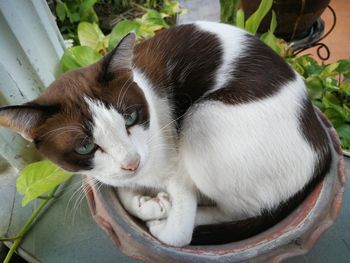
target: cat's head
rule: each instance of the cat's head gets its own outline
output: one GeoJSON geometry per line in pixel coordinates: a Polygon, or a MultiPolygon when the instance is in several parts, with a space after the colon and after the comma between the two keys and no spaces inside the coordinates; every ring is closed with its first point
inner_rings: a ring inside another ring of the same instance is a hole
{"type": "Polygon", "coordinates": [[[33,142],[39,151],[44,156],[66,170],[89,175],[104,183],[118,185],[135,177],[145,164],[148,158],[149,121],[150,119],[148,105],[143,92],[133,80],[133,75],[131,67],[135,35],[131,33],[124,37],[116,48],[99,62],[85,68],[73,70],[64,74],[50,85],[41,96],[34,100],[22,105],[4,107],[0,109],[0,124],[19,133],[25,138],[33,142]]]}

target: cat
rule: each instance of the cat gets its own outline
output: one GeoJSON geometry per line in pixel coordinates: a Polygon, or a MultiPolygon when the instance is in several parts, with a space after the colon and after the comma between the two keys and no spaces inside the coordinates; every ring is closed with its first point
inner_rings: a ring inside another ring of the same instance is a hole
{"type": "Polygon", "coordinates": [[[218,23],[201,21],[172,27],[158,33],[153,37],[135,45],[135,34],[129,32],[112,51],[93,65],[67,72],[49,86],[37,99],[22,105],[2,107],[0,111],[0,124],[14,130],[35,144],[40,153],[65,170],[83,174],[105,184],[117,187],[120,200],[129,213],[147,222],[151,234],[166,244],[181,247],[190,243],[193,231],[196,226],[270,216],[282,211],[285,216],[284,204],[288,204],[327,174],[332,158],[330,141],[311,104],[302,78],[272,50],[252,35],[236,27],[218,23]]]}

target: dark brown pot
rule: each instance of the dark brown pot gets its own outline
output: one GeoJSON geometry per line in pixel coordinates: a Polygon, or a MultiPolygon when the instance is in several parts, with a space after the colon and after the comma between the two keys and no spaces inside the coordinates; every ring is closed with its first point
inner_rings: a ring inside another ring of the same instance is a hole
{"type": "Polygon", "coordinates": [[[86,195],[93,218],[99,226],[107,232],[115,246],[128,256],[147,262],[167,263],[172,262],[201,262],[205,263],[216,262],[280,262],[286,258],[303,254],[309,251],[319,238],[322,233],[333,224],[340,211],[346,177],[343,157],[336,131],[321,112],[317,111],[320,117],[327,127],[338,157],[334,158],[331,172],[309,195],[297,209],[280,222],[266,231],[245,240],[222,245],[188,246],[181,248],[166,246],[150,235],[143,223],[130,216],[124,209],[118,199],[114,188],[106,186],[97,189],[85,179],[86,195]]]}
{"type": "MultiPolygon", "coordinates": [[[[299,39],[305,36],[310,28],[323,12],[331,0],[274,0],[272,8],[275,12],[277,17],[277,23],[276,36],[283,38],[286,40],[299,39]]],[[[241,5],[245,13],[245,17],[248,18],[258,7],[261,1],[262,0],[241,0],[241,5]]],[[[258,31],[260,33],[264,33],[269,29],[271,18],[271,10],[263,20],[258,31]]]]}

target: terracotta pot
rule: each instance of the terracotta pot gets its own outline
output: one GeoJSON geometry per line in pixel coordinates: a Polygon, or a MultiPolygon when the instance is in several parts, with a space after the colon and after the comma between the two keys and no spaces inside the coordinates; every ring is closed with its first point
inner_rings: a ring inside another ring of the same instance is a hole
{"type": "MultiPolygon", "coordinates": [[[[97,191],[93,186],[89,186],[86,195],[92,215],[97,224],[107,232],[115,246],[128,256],[147,262],[206,262],[279,262],[283,259],[305,253],[310,250],[323,232],[332,225],[340,210],[346,177],[343,158],[338,137],[335,130],[321,112],[317,110],[318,114],[325,124],[333,141],[334,147],[338,155],[334,160],[330,175],[326,177],[292,213],[270,229],[248,239],[223,245],[199,246],[189,246],[181,248],[176,248],[164,245],[149,234],[143,223],[129,215],[124,209],[117,198],[114,188],[106,186],[102,187],[97,191]]],[[[85,184],[89,185],[88,180],[85,180],[85,184]]]]}
{"type": "MultiPolygon", "coordinates": [[[[289,40],[293,37],[293,39],[299,39],[307,35],[310,28],[320,16],[331,0],[274,0],[272,8],[275,11],[277,19],[277,28],[275,32],[276,36],[289,40]],[[293,36],[293,32],[295,29],[294,38],[293,36]]],[[[248,18],[258,7],[261,1],[262,0],[241,0],[241,5],[245,13],[245,17],[248,18]]],[[[271,18],[271,10],[263,20],[258,31],[260,33],[264,33],[269,29],[271,18]]]]}

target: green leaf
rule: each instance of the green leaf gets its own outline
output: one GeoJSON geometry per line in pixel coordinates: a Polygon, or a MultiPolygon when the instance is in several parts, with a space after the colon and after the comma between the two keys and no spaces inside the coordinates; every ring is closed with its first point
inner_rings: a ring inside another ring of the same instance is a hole
{"type": "Polygon", "coordinates": [[[302,55],[304,56],[296,57],[295,59],[296,61],[305,67],[312,65],[318,65],[317,61],[315,60],[311,57],[307,55],[302,55]]]}
{"type": "Polygon", "coordinates": [[[261,35],[260,39],[267,45],[277,53],[279,54],[280,53],[280,49],[277,43],[277,39],[274,34],[275,28],[276,30],[277,24],[276,15],[274,11],[272,11],[272,17],[270,25],[270,29],[265,33],[261,35]]]}
{"type": "Polygon", "coordinates": [[[67,14],[70,19],[71,23],[77,22],[81,20],[80,14],[78,13],[73,12],[75,13],[70,13],[70,15],[67,14]]]}
{"type": "Polygon", "coordinates": [[[270,24],[270,28],[269,30],[273,33],[274,33],[277,27],[277,23],[276,14],[273,9],[272,11],[272,18],[270,24]]]}
{"type": "Polygon", "coordinates": [[[56,14],[60,21],[62,22],[64,21],[66,16],[65,7],[63,3],[59,0],[57,0],[56,5],[56,14]]]}
{"type": "Polygon", "coordinates": [[[263,19],[272,7],[273,0],[262,0],[257,10],[247,19],[246,24],[246,29],[249,33],[250,32],[255,35],[263,19]]]}
{"type": "Polygon", "coordinates": [[[345,113],[346,121],[349,121],[350,123],[350,105],[348,106],[345,104],[343,104],[343,112],[345,113]]]}
{"type": "Polygon", "coordinates": [[[264,41],[263,42],[277,53],[279,54],[280,49],[279,48],[277,44],[277,39],[271,31],[269,29],[269,31],[265,33],[260,36],[260,40],[264,41]]]}
{"type": "Polygon", "coordinates": [[[98,0],[86,0],[82,1],[82,2],[79,7],[79,12],[82,13],[89,12],[93,7],[97,1],[98,0]]]}
{"type": "Polygon", "coordinates": [[[20,173],[20,175],[17,179],[16,183],[17,191],[25,197],[22,200],[22,206],[25,206],[29,202],[52,189],[63,182],[69,179],[72,175],[72,173],[69,173],[58,167],[49,161],[41,161],[39,162],[33,163],[25,167],[20,173]]]}
{"type": "Polygon", "coordinates": [[[100,42],[102,42],[105,36],[99,28],[97,24],[94,23],[82,22],[78,24],[78,36],[81,46],[87,46],[93,49],[97,49],[98,46],[100,42]]]}
{"type": "Polygon", "coordinates": [[[323,68],[322,66],[315,64],[317,65],[309,65],[305,66],[305,70],[308,76],[313,75],[318,75],[322,72],[323,68]]]}
{"type": "Polygon", "coordinates": [[[237,12],[236,15],[236,26],[243,29],[245,28],[245,15],[243,9],[240,8],[237,12]]]}
{"type": "MultiPolygon", "coordinates": [[[[336,80],[330,77],[326,77],[326,78],[322,80],[322,82],[324,86],[327,91],[338,91],[339,89],[339,88],[338,84],[336,80]]],[[[321,77],[322,77],[322,75],[318,75],[321,77]]]]}
{"type": "Polygon", "coordinates": [[[181,12],[181,10],[180,5],[178,1],[175,1],[163,0],[163,6],[160,11],[162,13],[164,13],[171,16],[172,15],[176,15],[176,14],[181,12]]]}
{"type": "Polygon", "coordinates": [[[339,114],[339,112],[331,108],[329,108],[324,111],[325,114],[332,123],[332,125],[336,128],[344,124],[345,122],[344,118],[339,114]]]}
{"type": "Polygon", "coordinates": [[[334,76],[339,74],[338,73],[336,70],[339,64],[337,63],[332,63],[334,64],[330,64],[325,67],[320,74],[320,77],[323,78],[330,76],[334,76]]]}
{"type": "Polygon", "coordinates": [[[321,79],[317,76],[310,76],[306,80],[305,79],[308,90],[309,95],[313,100],[320,99],[322,98],[323,92],[323,85],[321,79]]]}
{"type": "Polygon", "coordinates": [[[345,95],[350,97],[350,82],[344,81],[343,80],[340,84],[340,91],[345,94],[345,95]]]}
{"type": "Polygon", "coordinates": [[[337,70],[337,71],[341,73],[345,73],[350,72],[350,60],[339,60],[338,63],[339,64],[337,70]]]}
{"type": "Polygon", "coordinates": [[[325,110],[323,105],[321,101],[318,100],[314,100],[311,102],[323,112],[325,110]]]}
{"type": "Polygon", "coordinates": [[[327,107],[331,107],[335,105],[340,107],[341,103],[337,97],[331,93],[329,92],[328,92],[324,95],[323,100],[323,104],[327,107]]]}
{"type": "Polygon", "coordinates": [[[302,65],[295,61],[292,65],[295,70],[301,75],[303,76],[305,72],[305,71],[302,65]]]}
{"type": "Polygon", "coordinates": [[[78,46],[65,50],[60,62],[63,73],[72,69],[87,66],[96,62],[103,57],[103,56],[96,51],[89,47],[83,46],[78,46]]]}
{"type": "Polygon", "coordinates": [[[126,20],[120,22],[113,28],[113,29],[109,37],[109,46],[108,44],[109,50],[112,50],[119,42],[125,35],[134,30],[137,35],[140,25],[138,22],[134,21],[126,20]]]}
{"type": "Polygon", "coordinates": [[[345,121],[347,117],[346,113],[345,113],[341,102],[338,97],[337,97],[333,94],[330,92],[326,92],[322,99],[322,101],[323,105],[327,108],[330,108],[338,112],[339,117],[340,117],[345,121]]]}
{"type": "Polygon", "coordinates": [[[350,125],[348,124],[344,124],[339,126],[338,126],[336,130],[337,130],[338,133],[341,138],[347,140],[349,143],[350,141],[350,125]]]}
{"type": "Polygon", "coordinates": [[[168,28],[169,26],[163,18],[161,14],[161,13],[158,12],[154,10],[149,10],[141,17],[142,25],[143,25],[149,28],[149,30],[153,31],[153,32],[163,28],[168,28]]]}

